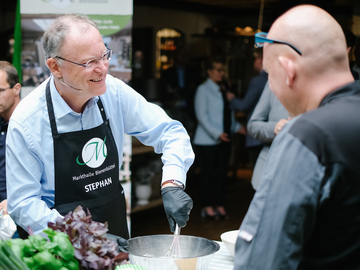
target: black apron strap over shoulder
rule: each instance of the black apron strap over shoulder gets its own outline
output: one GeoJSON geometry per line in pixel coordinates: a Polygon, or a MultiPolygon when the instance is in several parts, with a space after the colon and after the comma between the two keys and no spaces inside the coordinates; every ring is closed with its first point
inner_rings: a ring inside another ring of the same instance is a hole
{"type": "Polygon", "coordinates": [[[47,106],[50,122],[52,133],[53,136],[59,136],[56,124],[54,112],[53,107],[52,100],[50,92],[50,80],[49,80],[46,86],[46,98],[47,106]]]}
{"type": "Polygon", "coordinates": [[[104,109],[103,106],[100,96],[99,99],[97,103],[100,110],[100,112],[102,116],[103,121],[106,122],[107,122],[106,114],[104,109]]]}
{"type": "MultiPolygon", "coordinates": [[[[50,81],[49,81],[46,86],[46,98],[47,106],[50,122],[52,132],[53,136],[59,136],[55,119],[52,100],[50,92],[50,81]]],[[[104,122],[107,123],[108,120],[107,120],[105,111],[100,97],[97,103],[97,104],[100,110],[101,115],[104,122]]]]}

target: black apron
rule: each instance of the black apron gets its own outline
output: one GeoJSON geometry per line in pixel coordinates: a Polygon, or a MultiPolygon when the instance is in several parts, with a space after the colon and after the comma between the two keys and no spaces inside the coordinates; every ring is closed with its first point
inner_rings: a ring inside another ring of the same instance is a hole
{"type": "Polygon", "coordinates": [[[129,238],[126,215],[126,203],[123,189],[119,181],[119,162],[118,153],[115,141],[100,98],[97,104],[100,110],[104,122],[99,126],[90,129],[59,134],[57,129],[51,96],[49,82],[46,87],[46,97],[49,116],[53,139],[54,149],[55,198],[54,208],[57,209],[60,214],[65,215],[70,211],[74,211],[77,206],[81,205],[86,213],[89,208],[93,221],[103,222],[108,222],[109,233],[120,236],[127,239],[129,238]]]}

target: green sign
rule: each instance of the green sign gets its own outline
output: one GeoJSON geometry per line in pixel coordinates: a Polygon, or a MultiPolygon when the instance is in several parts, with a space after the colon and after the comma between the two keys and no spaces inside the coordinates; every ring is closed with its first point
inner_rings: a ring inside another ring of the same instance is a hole
{"type": "Polygon", "coordinates": [[[101,35],[105,36],[109,36],[118,32],[126,26],[132,18],[132,15],[88,15],[92,20],[96,22],[99,28],[101,35]]]}

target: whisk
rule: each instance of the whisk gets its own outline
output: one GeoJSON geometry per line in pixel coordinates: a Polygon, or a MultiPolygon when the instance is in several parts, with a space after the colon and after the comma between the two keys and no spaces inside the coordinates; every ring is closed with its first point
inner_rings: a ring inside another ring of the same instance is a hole
{"type": "Polygon", "coordinates": [[[166,257],[177,258],[183,257],[182,256],[180,246],[180,228],[177,223],[175,228],[173,241],[168,251],[167,252],[166,257]]]}

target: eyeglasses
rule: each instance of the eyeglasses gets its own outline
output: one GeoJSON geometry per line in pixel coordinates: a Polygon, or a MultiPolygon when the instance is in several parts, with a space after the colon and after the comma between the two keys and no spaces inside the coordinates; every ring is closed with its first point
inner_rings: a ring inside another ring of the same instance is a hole
{"type": "Polygon", "coordinates": [[[90,60],[84,64],[82,64],[72,61],[66,59],[59,56],[55,56],[55,58],[56,58],[75,64],[84,67],[88,70],[92,70],[93,69],[98,65],[100,61],[103,63],[107,63],[111,58],[113,51],[110,49],[109,49],[99,58],[90,60]]]}
{"type": "Polygon", "coordinates": [[[9,86],[11,87],[4,88],[0,88],[0,92],[4,92],[5,90],[13,88],[14,87],[9,86]]]}
{"type": "Polygon", "coordinates": [[[225,69],[221,68],[215,69],[217,68],[213,69],[220,73],[221,72],[225,72],[225,69]]]}
{"type": "Polygon", "coordinates": [[[302,55],[301,51],[299,50],[294,46],[289,43],[283,41],[268,39],[267,37],[268,33],[262,32],[255,34],[255,46],[258,47],[263,47],[265,42],[270,43],[284,44],[289,46],[293,49],[300,55],[302,55]]]}

